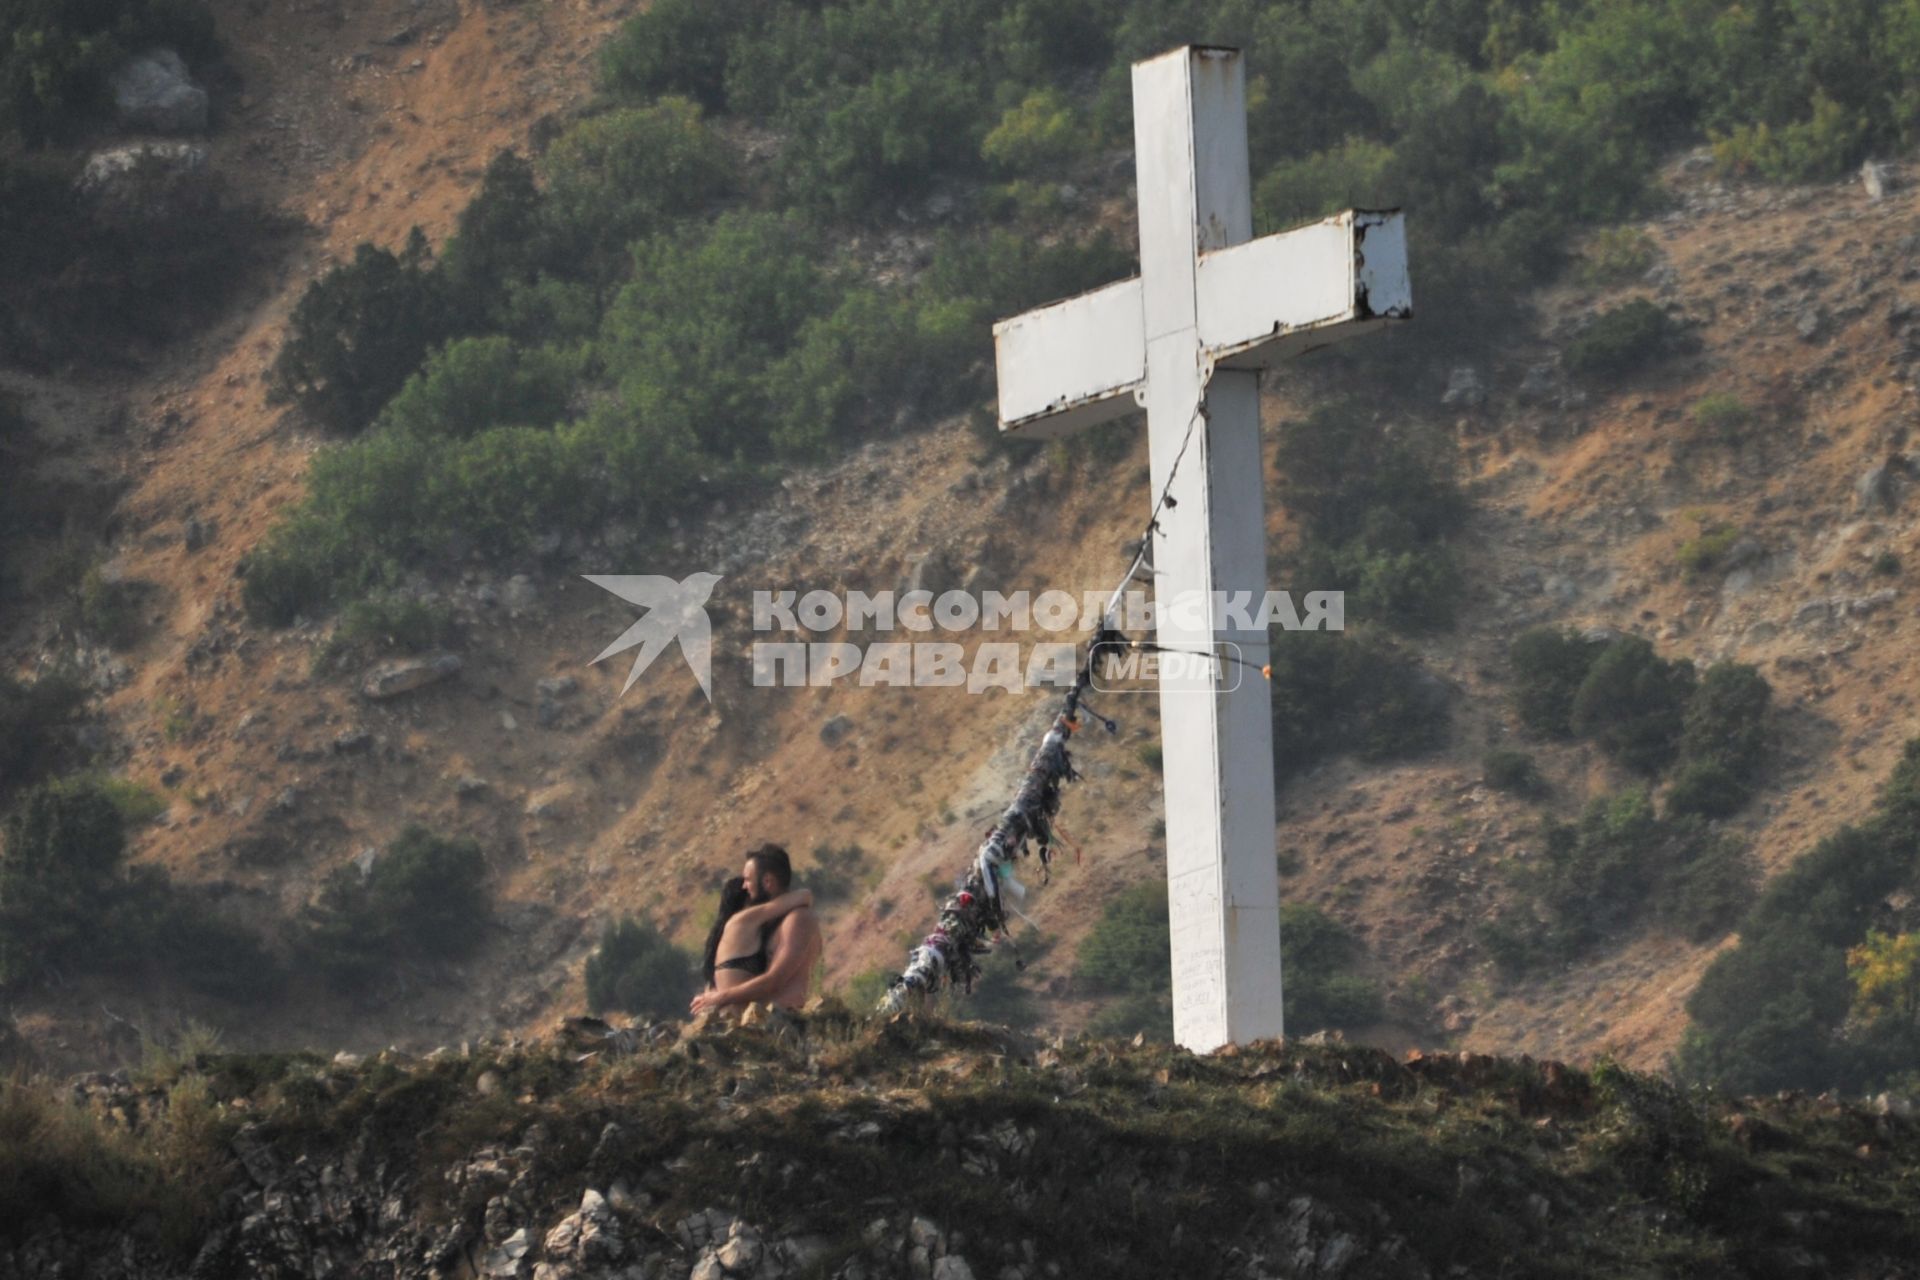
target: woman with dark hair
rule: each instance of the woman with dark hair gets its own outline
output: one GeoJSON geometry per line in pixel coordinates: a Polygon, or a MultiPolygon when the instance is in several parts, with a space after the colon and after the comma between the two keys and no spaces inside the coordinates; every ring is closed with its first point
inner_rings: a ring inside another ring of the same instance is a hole
{"type": "Polygon", "coordinates": [[[781,919],[794,910],[812,906],[812,893],[805,889],[792,890],[763,903],[753,904],[744,878],[737,876],[729,878],[722,887],[718,912],[705,944],[703,970],[707,989],[726,989],[766,972],[768,961],[766,938],[781,919]],[[724,953],[729,959],[718,959],[724,953]]]}

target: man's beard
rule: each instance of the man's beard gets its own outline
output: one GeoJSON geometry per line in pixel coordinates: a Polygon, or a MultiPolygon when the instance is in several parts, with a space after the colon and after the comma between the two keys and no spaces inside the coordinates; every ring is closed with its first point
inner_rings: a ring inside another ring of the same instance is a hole
{"type": "Polygon", "coordinates": [[[765,885],[757,884],[749,889],[749,903],[755,905],[764,904],[772,899],[773,895],[765,890],[765,885]]]}

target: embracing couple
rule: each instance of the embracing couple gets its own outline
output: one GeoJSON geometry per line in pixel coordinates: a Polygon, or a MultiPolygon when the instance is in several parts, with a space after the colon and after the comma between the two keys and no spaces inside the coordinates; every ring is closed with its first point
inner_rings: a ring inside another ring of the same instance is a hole
{"type": "Polygon", "coordinates": [[[820,927],[811,909],[812,895],[807,889],[793,889],[790,859],[785,849],[769,842],[747,852],[742,875],[728,880],[722,889],[719,912],[705,944],[704,969],[706,988],[690,1004],[693,1013],[752,1002],[772,1003],[798,1009],[807,998],[812,970],[823,951],[820,927]]]}

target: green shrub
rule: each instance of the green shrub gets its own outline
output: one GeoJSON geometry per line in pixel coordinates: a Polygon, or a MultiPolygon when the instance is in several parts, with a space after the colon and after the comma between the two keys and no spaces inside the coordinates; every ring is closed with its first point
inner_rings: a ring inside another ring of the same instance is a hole
{"type": "Polygon", "coordinates": [[[1522,633],[1510,647],[1510,660],[1515,677],[1514,694],[1516,709],[1523,724],[1532,731],[1551,736],[1564,737],[1573,734],[1572,717],[1574,699],[1602,651],[1606,648],[1606,641],[1590,641],[1573,632],[1541,626],[1522,633]]]}
{"type": "Polygon", "coordinates": [[[1382,993],[1374,982],[1347,970],[1361,956],[1361,944],[1345,926],[1310,903],[1283,903],[1281,919],[1282,982],[1286,1031],[1291,1038],[1328,1028],[1348,1028],[1379,1020],[1385,1008],[1382,993]]]}
{"type": "Polygon", "coordinates": [[[589,958],[584,971],[588,1009],[594,1013],[614,1010],[661,1019],[684,1016],[694,989],[695,967],[691,958],[675,946],[649,922],[626,917],[605,927],[599,946],[589,958]]]}
{"type": "Polygon", "coordinates": [[[378,417],[379,427],[427,438],[465,439],[497,426],[551,427],[565,416],[581,359],[549,348],[525,350],[501,336],[456,339],[429,356],[418,372],[409,377],[378,417]]]}
{"type": "Polygon", "coordinates": [[[1647,233],[1635,226],[1614,226],[1597,231],[1588,241],[1582,254],[1579,275],[1589,285],[1603,285],[1641,278],[1654,265],[1658,256],[1657,246],[1647,233]]]}
{"type": "Polygon", "coordinates": [[[248,199],[232,196],[217,173],[202,171],[180,181],[166,177],[164,164],[132,171],[124,198],[102,199],[76,186],[70,165],[53,159],[0,159],[0,204],[8,213],[0,222],[0,358],[40,365],[63,361],[102,367],[128,356],[128,350],[177,340],[223,312],[236,293],[254,279],[254,269],[280,245],[292,222],[248,199]]]}
{"type": "Polygon", "coordinates": [[[880,70],[863,84],[840,89],[796,104],[795,132],[786,155],[786,187],[798,204],[840,216],[869,218],[890,207],[889,201],[917,193],[937,173],[971,170],[986,128],[979,116],[979,98],[960,73],[921,64],[880,70]]]}
{"type": "Polygon", "coordinates": [[[1171,946],[1166,884],[1156,879],[1131,886],[1110,901],[1098,921],[1081,942],[1076,958],[1076,976],[1093,992],[1101,994],[1161,994],[1170,989],[1171,946]]]}
{"type": "Polygon", "coordinates": [[[1284,424],[1276,458],[1282,502],[1303,525],[1301,579],[1321,589],[1337,587],[1347,592],[1350,615],[1406,630],[1428,630],[1449,625],[1462,587],[1459,569],[1446,539],[1464,520],[1469,507],[1455,480],[1457,465],[1451,441],[1423,427],[1370,420],[1352,403],[1323,405],[1301,421],[1284,424]]]}
{"type": "Polygon", "coordinates": [[[310,285],[293,308],[288,335],[269,372],[269,388],[276,400],[293,400],[319,423],[345,434],[362,430],[418,366],[429,348],[447,334],[442,292],[429,268],[425,237],[416,229],[400,255],[363,243],[351,263],[335,267],[310,285]]]}
{"type": "Polygon", "coordinates": [[[1872,563],[1872,568],[1875,573],[1884,576],[1897,576],[1901,571],[1901,561],[1897,553],[1890,550],[1882,550],[1874,556],[1872,563]]]}
{"type": "Polygon", "coordinates": [[[1756,667],[1724,660],[1708,667],[1686,707],[1680,746],[1681,757],[1689,761],[1710,761],[1720,764],[1733,777],[1745,783],[1759,771],[1767,753],[1769,740],[1768,723],[1771,689],[1756,667]]]}
{"type": "Polygon", "coordinates": [[[97,566],[84,575],[77,592],[78,623],[88,636],[117,650],[129,647],[138,641],[145,629],[143,604],[151,590],[151,584],[109,574],[97,566]]]}
{"type": "Polygon", "coordinates": [[[1666,810],[1673,814],[1690,814],[1710,818],[1729,816],[1745,805],[1751,794],[1750,787],[1719,760],[1684,760],[1678,767],[1666,796],[1666,810]]]}
{"type": "Polygon", "coordinates": [[[1620,937],[1646,916],[1699,943],[1723,934],[1751,903],[1756,870],[1744,848],[1732,838],[1712,833],[1698,818],[1659,819],[1644,788],[1593,799],[1575,824],[1546,824],[1541,855],[1536,864],[1512,869],[1519,903],[1479,933],[1479,940],[1502,969],[1516,973],[1542,962],[1561,963],[1620,937]]]}
{"type": "Polygon", "coordinates": [[[1384,143],[1362,137],[1350,137],[1331,149],[1279,163],[1258,182],[1253,199],[1262,228],[1274,230],[1323,217],[1351,208],[1394,207],[1393,172],[1394,150],[1384,143]]]}
{"type": "Polygon", "coordinates": [[[865,850],[857,843],[849,843],[841,846],[821,845],[814,847],[811,866],[800,873],[801,882],[813,893],[816,907],[854,899],[868,870],[870,860],[865,850]]]}
{"type": "Polygon", "coordinates": [[[1695,401],[1690,410],[1690,415],[1695,425],[1724,441],[1732,442],[1753,419],[1752,409],[1736,394],[1722,392],[1708,394],[1695,401]]]}
{"type": "Polygon", "coordinates": [[[1911,882],[1920,866],[1920,738],[1909,742],[1867,818],[1832,833],[1772,880],[1739,924],[1740,944],[1717,955],[1687,1003],[1691,1022],[1676,1062],[1682,1076],[1750,1093],[1788,1088],[1865,1090],[1886,1087],[1912,1060],[1887,1057],[1888,1046],[1872,1036],[1857,1038],[1842,1035],[1853,1002],[1846,955],[1882,919],[1888,895],[1911,882]]]}
{"type": "Polygon", "coordinates": [[[1451,721],[1446,691],[1399,648],[1365,631],[1277,631],[1272,635],[1271,689],[1276,776],[1284,779],[1347,751],[1371,762],[1402,758],[1433,749],[1445,741],[1451,721]]]}
{"type": "Polygon", "coordinates": [[[370,984],[382,969],[408,957],[449,958],[466,954],[478,945],[492,912],[485,884],[486,865],[477,843],[471,839],[438,837],[416,824],[405,829],[373,863],[367,875],[351,864],[336,869],[324,882],[317,900],[305,910],[305,956],[332,982],[346,989],[370,984]]]}
{"type": "Polygon", "coordinates": [[[1690,829],[1681,847],[1692,851],[1690,859],[1666,871],[1654,897],[1654,917],[1669,929],[1696,943],[1709,943],[1727,932],[1752,907],[1758,878],[1755,862],[1741,843],[1729,837],[1709,835],[1690,829]]]}
{"type": "Polygon", "coordinates": [[[357,647],[393,649],[409,653],[419,653],[447,647],[455,638],[456,628],[452,614],[445,605],[407,596],[376,596],[350,603],[342,612],[336,636],[339,643],[357,647]]]}
{"type": "Polygon", "coordinates": [[[1680,329],[1662,308],[1642,298],[1599,312],[1583,332],[1569,344],[1564,358],[1567,369],[1576,375],[1590,377],[1618,377],[1639,370],[1675,352],[1683,341],[1680,329]]]}
{"type": "Polygon", "coordinates": [[[1142,1034],[1153,1040],[1170,1041],[1173,1033],[1171,994],[1171,949],[1167,893],[1165,882],[1153,881],[1132,886],[1110,901],[1101,917],[1081,942],[1076,959],[1076,975],[1091,992],[1108,997],[1089,1022],[1089,1030],[1098,1035],[1126,1037],[1142,1034]]]}
{"type": "Polygon", "coordinates": [[[1807,118],[1775,127],[1764,121],[1734,127],[1728,134],[1714,134],[1713,150],[1716,163],[1723,173],[1741,176],[1756,175],[1778,182],[1803,183],[1835,177],[1860,162],[1875,132],[1864,113],[1851,110],[1816,89],[1807,118]]]}
{"type": "Polygon", "coordinates": [[[729,37],[766,15],[769,7],[760,0],[733,0],[723,5],[704,0],[655,0],[643,15],[625,24],[601,50],[601,82],[611,96],[627,102],[646,102],[665,94],[690,96],[712,111],[726,105],[725,78],[729,37]]]}
{"type": "Polygon", "coordinates": [[[982,158],[998,170],[1008,173],[1056,170],[1068,163],[1080,149],[1084,126],[1077,121],[1071,103],[1057,90],[1050,87],[1036,90],[1006,111],[980,144],[982,158]]]}
{"type": "Polygon", "coordinates": [[[82,713],[90,696],[83,682],[69,674],[55,670],[27,683],[0,671],[0,800],[17,787],[45,774],[62,759],[62,734],[82,713]]]}
{"type": "Polygon", "coordinates": [[[130,829],[146,826],[166,812],[168,804],[160,795],[137,781],[123,777],[101,776],[90,780],[110,801],[120,815],[125,826],[130,829]]]}
{"type": "Polygon", "coordinates": [[[1710,525],[1704,525],[1698,535],[1681,546],[1676,557],[1679,564],[1690,580],[1698,580],[1717,570],[1741,535],[1741,530],[1736,526],[1725,523],[1715,523],[1710,525]]]}
{"type": "Polygon", "coordinates": [[[582,120],[554,142],[543,158],[549,180],[541,218],[550,231],[552,260],[569,274],[607,273],[631,242],[662,231],[672,218],[700,211],[725,192],[732,183],[731,152],[705,127],[698,107],[683,98],[666,98],[650,106],[618,109],[582,120]]]}
{"type": "Polygon", "coordinates": [[[1162,747],[1158,742],[1142,744],[1136,751],[1136,756],[1142,765],[1153,771],[1158,772],[1163,766],[1164,761],[1162,747]]]}
{"type": "Polygon", "coordinates": [[[1611,641],[1597,657],[1575,693],[1568,720],[1575,734],[1593,738],[1604,751],[1627,767],[1648,774],[1656,773],[1673,759],[1679,747],[1687,705],[1695,686],[1695,675],[1690,663],[1660,659],[1649,642],[1640,637],[1624,636],[1611,641]]]}
{"type": "Polygon", "coordinates": [[[1483,776],[1486,784],[1496,789],[1523,795],[1535,795],[1544,790],[1545,782],[1532,756],[1527,752],[1511,749],[1496,749],[1488,752],[1482,759],[1483,776]]]}
{"type": "Polygon", "coordinates": [[[97,964],[108,950],[100,944],[113,941],[105,928],[115,898],[114,883],[126,853],[125,822],[109,794],[85,780],[43,784],[20,797],[4,823],[4,856],[0,856],[0,985],[14,985],[44,975],[97,964]]]}
{"type": "MultiPolygon", "coordinates": [[[[436,272],[442,279],[448,313],[457,321],[455,327],[472,332],[504,328],[518,335],[511,299],[517,291],[538,287],[544,272],[563,269],[533,165],[516,152],[502,151],[488,164],[480,188],[459,215],[454,233],[442,248],[436,272]]],[[[552,339],[563,335],[559,327],[549,327],[540,335],[552,339]]],[[[590,323],[583,331],[568,331],[564,336],[581,337],[592,331],[590,323]]]]}

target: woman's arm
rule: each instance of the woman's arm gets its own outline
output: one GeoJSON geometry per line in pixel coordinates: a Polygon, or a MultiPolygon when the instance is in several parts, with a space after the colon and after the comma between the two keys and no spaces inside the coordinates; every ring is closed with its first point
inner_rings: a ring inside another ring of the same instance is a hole
{"type": "Polygon", "coordinates": [[[729,929],[737,923],[742,930],[758,929],[786,916],[794,910],[811,906],[813,899],[810,889],[801,888],[789,891],[767,902],[743,908],[728,920],[729,929]]]}

